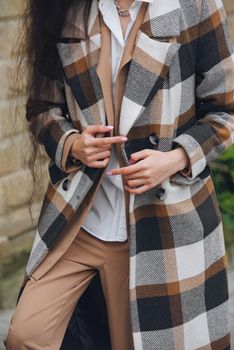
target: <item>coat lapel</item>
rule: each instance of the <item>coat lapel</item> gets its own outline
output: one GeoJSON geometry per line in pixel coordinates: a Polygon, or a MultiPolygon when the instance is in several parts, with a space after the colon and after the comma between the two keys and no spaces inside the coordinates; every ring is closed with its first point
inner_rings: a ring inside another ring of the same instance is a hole
{"type": "Polygon", "coordinates": [[[63,30],[61,34],[61,39],[56,45],[61,59],[65,74],[66,80],[74,95],[77,104],[76,109],[80,109],[82,113],[78,114],[81,119],[81,123],[84,127],[88,124],[106,124],[105,112],[105,108],[102,88],[97,73],[97,67],[99,63],[101,44],[100,20],[99,16],[98,1],[93,1],[91,5],[90,15],[88,19],[88,38],[85,37],[83,8],[77,9],[72,6],[68,12],[63,30]],[[75,12],[77,16],[73,16],[75,12]]]}
{"type": "Polygon", "coordinates": [[[181,44],[174,42],[170,42],[168,38],[180,35],[180,24],[181,10],[179,0],[157,0],[152,3],[149,3],[142,23],[136,37],[136,41],[132,52],[131,63],[129,69],[121,105],[119,131],[120,135],[127,135],[129,131],[134,124],[141,116],[155,94],[162,86],[162,84],[167,75],[171,63],[174,56],[178,50],[181,44]],[[164,36],[168,42],[161,40],[164,36]]]}
{"type": "Polygon", "coordinates": [[[135,43],[137,35],[139,31],[140,27],[144,20],[148,4],[147,2],[143,2],[140,9],[130,33],[120,62],[116,82],[114,101],[114,105],[115,115],[116,120],[117,132],[119,133],[120,110],[121,110],[124,92],[127,77],[128,73],[127,71],[128,63],[132,60],[135,43]]]}
{"type": "Polygon", "coordinates": [[[100,15],[101,39],[101,45],[99,62],[96,70],[98,75],[101,86],[104,99],[105,108],[107,120],[108,125],[114,125],[114,110],[113,106],[112,85],[112,73],[111,50],[111,33],[109,29],[105,24],[101,14],[100,15]]]}
{"type": "Polygon", "coordinates": [[[115,96],[112,95],[112,73],[111,50],[111,31],[105,23],[101,15],[100,17],[101,23],[101,47],[99,65],[98,63],[97,71],[101,84],[103,93],[108,123],[111,125],[115,125],[115,129],[118,130],[119,113],[126,79],[126,75],[123,69],[131,59],[135,41],[137,33],[145,15],[147,4],[145,1],[142,5],[135,22],[132,28],[120,62],[117,76],[115,90],[115,96]]]}

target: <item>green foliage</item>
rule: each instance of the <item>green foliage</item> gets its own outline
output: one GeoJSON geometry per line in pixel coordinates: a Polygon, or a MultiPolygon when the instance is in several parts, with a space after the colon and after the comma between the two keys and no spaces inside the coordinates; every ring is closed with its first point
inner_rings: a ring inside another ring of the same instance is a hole
{"type": "Polygon", "coordinates": [[[216,192],[219,204],[223,219],[225,239],[227,247],[234,243],[234,144],[224,152],[212,165],[212,170],[216,192]]]}

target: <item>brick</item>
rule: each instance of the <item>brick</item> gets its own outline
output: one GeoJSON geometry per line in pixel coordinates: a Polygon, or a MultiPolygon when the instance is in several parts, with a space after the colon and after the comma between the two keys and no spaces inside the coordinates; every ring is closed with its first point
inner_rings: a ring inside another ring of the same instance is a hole
{"type": "MultiPolygon", "coordinates": [[[[17,135],[13,135],[3,140],[0,144],[0,155],[1,163],[0,172],[0,176],[4,176],[9,175],[21,169],[25,169],[28,165],[28,161],[31,154],[32,147],[31,142],[28,136],[28,134],[24,129],[24,132],[17,135]]],[[[48,157],[45,153],[44,149],[42,147],[42,151],[36,156],[36,161],[42,170],[43,173],[47,172],[48,164],[48,157]]]]}
{"type": "Polygon", "coordinates": [[[33,189],[32,184],[33,186],[32,178],[29,170],[21,170],[5,177],[1,179],[1,183],[0,184],[3,188],[3,197],[4,195],[5,208],[7,212],[21,206],[25,205],[29,200],[33,189]]]}
{"type": "Polygon", "coordinates": [[[30,218],[28,212],[28,208],[21,208],[15,211],[14,211],[7,215],[0,217],[0,227],[1,225],[0,236],[3,237],[11,237],[23,232],[30,228],[31,228],[32,224],[31,225],[30,218]]]}
{"type": "Polygon", "coordinates": [[[0,143],[0,154],[1,164],[0,171],[0,175],[4,175],[10,173],[14,171],[16,171],[17,167],[17,152],[16,154],[17,149],[16,145],[12,143],[10,139],[7,139],[0,143]]]}
{"type": "Polygon", "coordinates": [[[17,109],[17,114],[16,111],[16,103],[12,101],[6,101],[8,102],[3,101],[5,102],[0,103],[0,141],[10,136],[12,136],[21,132],[25,129],[26,122],[25,115],[25,110],[24,106],[18,106],[17,109]]]}
{"type": "Polygon", "coordinates": [[[17,68],[13,60],[0,60],[0,75],[1,79],[0,92],[0,103],[1,103],[8,100],[13,97],[12,96],[12,89],[15,85],[14,78],[15,73],[16,75],[16,70],[17,68]]]}
{"type": "Polygon", "coordinates": [[[223,1],[224,5],[224,6],[226,10],[227,14],[229,14],[234,13],[234,1],[232,0],[225,0],[223,1]]]}
{"type": "Polygon", "coordinates": [[[22,11],[23,5],[25,1],[15,0],[0,0],[0,19],[3,18],[14,17],[22,13],[22,11]]]}
{"type": "Polygon", "coordinates": [[[2,176],[16,171],[24,166],[24,158],[25,160],[27,150],[30,149],[29,145],[29,141],[25,132],[22,134],[20,134],[3,140],[0,144],[0,157],[1,161],[0,174],[2,176]]]}
{"type": "Polygon", "coordinates": [[[0,217],[0,237],[6,237],[7,239],[12,238],[36,226],[42,202],[38,203],[40,202],[33,204],[31,210],[32,208],[32,220],[30,215],[29,206],[24,206],[20,208],[18,208],[5,215],[0,217]]]}
{"type": "Polygon", "coordinates": [[[6,61],[2,61],[1,63],[0,61],[0,72],[1,82],[0,97],[0,101],[3,100],[7,100],[9,97],[9,89],[8,87],[9,83],[11,66],[10,62],[6,61]]]}
{"type": "Polygon", "coordinates": [[[12,51],[12,49],[16,40],[16,36],[18,32],[18,21],[16,20],[11,20],[7,21],[1,21],[0,24],[0,59],[10,59],[12,51]]]}
{"type": "Polygon", "coordinates": [[[0,177],[0,191],[1,199],[0,210],[0,214],[7,214],[18,207],[28,204],[30,199],[33,193],[33,201],[37,200],[38,201],[42,200],[46,191],[48,184],[49,178],[48,174],[47,167],[42,167],[39,175],[39,185],[37,182],[35,185],[30,170],[28,169],[19,170],[8,175],[0,177]]]}
{"type": "Polygon", "coordinates": [[[26,161],[28,154],[29,153],[31,149],[31,145],[30,141],[26,132],[20,134],[14,139],[16,139],[15,143],[17,146],[16,157],[17,155],[17,169],[20,169],[25,168],[26,164],[27,165],[26,161]]]}

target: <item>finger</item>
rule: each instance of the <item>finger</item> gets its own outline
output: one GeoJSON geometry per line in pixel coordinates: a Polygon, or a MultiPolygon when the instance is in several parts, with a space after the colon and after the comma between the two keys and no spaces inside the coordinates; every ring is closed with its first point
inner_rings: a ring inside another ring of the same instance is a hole
{"type": "Polygon", "coordinates": [[[139,171],[129,174],[127,174],[124,176],[126,181],[129,180],[131,180],[140,178],[144,178],[144,179],[148,178],[148,176],[147,172],[143,171],[139,171]]]}
{"type": "Polygon", "coordinates": [[[111,150],[111,145],[110,144],[106,144],[106,145],[95,146],[96,151],[99,152],[107,150],[111,150]]]}
{"type": "Polygon", "coordinates": [[[127,138],[123,136],[115,136],[111,137],[95,138],[91,139],[90,144],[93,146],[97,146],[110,144],[114,144],[121,143],[127,141],[127,138]]]}
{"type": "Polygon", "coordinates": [[[83,133],[91,135],[95,135],[97,133],[101,133],[105,132],[104,133],[109,131],[113,129],[113,126],[107,125],[109,126],[103,125],[89,125],[84,129],[83,133]]]}
{"type": "Polygon", "coordinates": [[[105,167],[108,163],[109,162],[109,158],[106,158],[106,159],[98,161],[96,161],[88,163],[86,164],[90,167],[97,168],[101,168],[105,167]]]}
{"type": "Polygon", "coordinates": [[[140,160],[144,159],[150,155],[151,151],[152,150],[147,149],[143,149],[143,150],[131,154],[130,163],[131,164],[133,164],[140,160]]]}
{"type": "Polygon", "coordinates": [[[139,163],[125,167],[118,168],[110,170],[107,174],[108,175],[125,175],[129,174],[142,170],[142,164],[139,163]]]}
{"type": "Polygon", "coordinates": [[[92,156],[98,154],[98,153],[109,152],[110,154],[110,147],[106,147],[107,146],[103,147],[89,147],[85,148],[84,153],[86,157],[92,156]]]}
{"type": "Polygon", "coordinates": [[[98,146],[95,147],[96,153],[98,153],[106,151],[111,151],[111,145],[103,145],[105,146],[100,146],[96,147],[98,146]]]}
{"type": "Polygon", "coordinates": [[[110,156],[110,152],[108,151],[105,152],[97,153],[93,155],[88,157],[88,161],[90,162],[91,160],[91,162],[99,160],[104,160],[102,159],[109,158],[110,156]]]}
{"type": "Polygon", "coordinates": [[[138,195],[148,190],[149,190],[149,186],[145,185],[144,185],[142,186],[141,186],[137,188],[133,188],[126,186],[123,187],[130,193],[138,195]]]}
{"type": "Polygon", "coordinates": [[[138,179],[132,180],[130,180],[126,181],[128,187],[132,188],[135,187],[145,185],[146,183],[145,179],[139,178],[138,179]]]}

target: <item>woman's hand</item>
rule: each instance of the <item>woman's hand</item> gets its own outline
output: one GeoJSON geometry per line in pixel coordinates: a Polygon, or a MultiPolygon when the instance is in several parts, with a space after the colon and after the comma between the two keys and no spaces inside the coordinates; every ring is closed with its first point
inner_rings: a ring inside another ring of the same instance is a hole
{"type": "Polygon", "coordinates": [[[71,156],[79,160],[86,165],[90,167],[101,168],[105,167],[108,163],[110,157],[111,145],[115,143],[119,143],[123,142],[127,140],[127,138],[123,136],[103,137],[96,137],[95,139],[95,134],[108,132],[113,128],[112,126],[96,125],[91,125],[86,127],[82,133],[79,136],[73,143],[71,149],[71,156]]]}
{"type": "Polygon", "coordinates": [[[184,169],[189,163],[188,157],[182,146],[175,149],[167,152],[163,152],[155,150],[146,149],[132,154],[130,161],[130,166],[112,170],[107,173],[107,175],[123,175],[127,185],[123,187],[131,193],[136,194],[140,194],[154,187],[162,182],[178,171],[184,169]]]}

